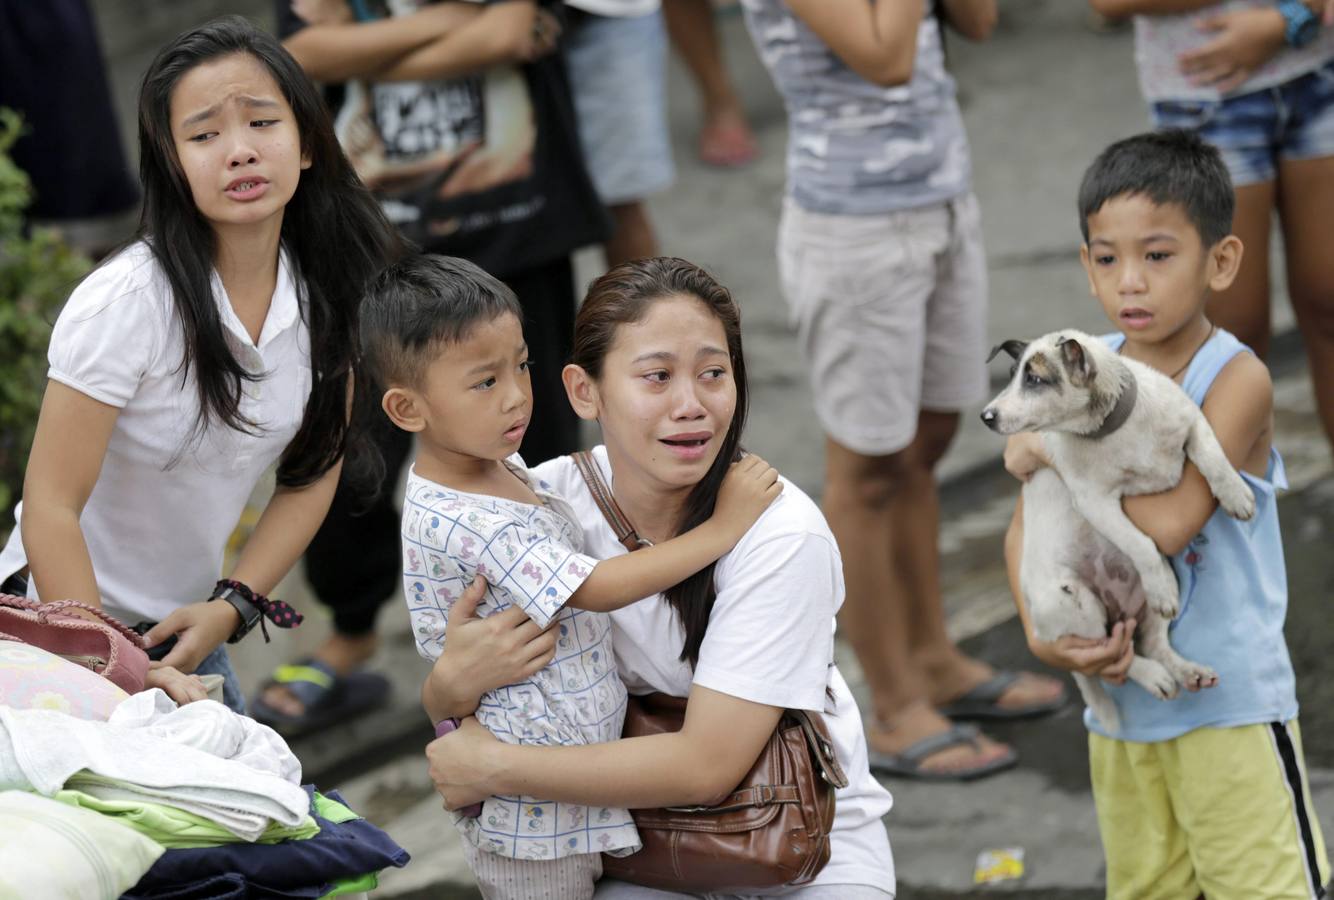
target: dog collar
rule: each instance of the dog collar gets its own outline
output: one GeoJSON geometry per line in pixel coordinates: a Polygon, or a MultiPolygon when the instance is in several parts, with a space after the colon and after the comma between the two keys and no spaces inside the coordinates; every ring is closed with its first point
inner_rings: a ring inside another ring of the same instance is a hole
{"type": "Polygon", "coordinates": [[[1091,440],[1097,440],[1107,437],[1119,429],[1127,421],[1135,406],[1137,398],[1137,380],[1132,373],[1128,383],[1123,389],[1114,406],[1098,428],[1094,431],[1083,436],[1091,440]]]}

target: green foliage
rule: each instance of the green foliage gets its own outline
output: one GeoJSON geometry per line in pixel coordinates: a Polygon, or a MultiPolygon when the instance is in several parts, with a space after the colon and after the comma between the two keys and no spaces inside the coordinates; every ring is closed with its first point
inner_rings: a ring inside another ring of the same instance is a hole
{"type": "Polygon", "coordinates": [[[33,200],[30,179],[14,163],[8,153],[22,133],[22,118],[12,110],[0,108],[0,536],[12,528],[11,511],[21,494],[22,482],[45,383],[47,346],[55,316],[73,286],[90,269],[90,261],[68,248],[56,233],[40,228],[24,234],[23,211],[33,200]]]}

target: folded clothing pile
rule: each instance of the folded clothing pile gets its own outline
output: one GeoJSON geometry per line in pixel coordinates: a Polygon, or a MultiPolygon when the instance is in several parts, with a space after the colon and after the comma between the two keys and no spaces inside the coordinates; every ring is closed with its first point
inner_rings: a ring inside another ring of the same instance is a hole
{"type": "Polygon", "coordinates": [[[207,848],[166,850],[139,882],[124,895],[124,900],[264,900],[282,898],[318,898],[375,889],[378,872],[389,867],[403,867],[410,856],[382,830],[353,813],[336,790],[323,795],[307,784],[311,814],[320,831],[312,837],[269,844],[236,844],[207,848]]]}
{"type": "Polygon", "coordinates": [[[97,898],[127,897],[172,900],[219,900],[234,897],[320,897],[369,890],[384,867],[405,865],[409,857],[385,833],[350,810],[335,791],[324,795],[300,783],[300,763],[274,731],[211,700],[179,707],[159,689],[128,696],[102,722],[48,709],[22,709],[0,704],[0,830],[25,829],[61,851],[27,856],[25,867],[15,864],[8,887],[20,889],[28,872],[37,874],[43,895],[97,898]],[[115,836],[135,852],[107,851],[118,845],[115,836]]]}
{"type": "Polygon", "coordinates": [[[155,689],[130,696],[117,707],[107,722],[84,720],[49,710],[0,708],[0,789],[30,790],[48,797],[65,788],[78,789],[104,801],[125,800],[165,804],[203,816],[246,841],[257,840],[272,821],[292,827],[299,825],[307,814],[308,798],[299,786],[301,764],[275,732],[208,699],[179,707],[163,691],[155,689]]]}

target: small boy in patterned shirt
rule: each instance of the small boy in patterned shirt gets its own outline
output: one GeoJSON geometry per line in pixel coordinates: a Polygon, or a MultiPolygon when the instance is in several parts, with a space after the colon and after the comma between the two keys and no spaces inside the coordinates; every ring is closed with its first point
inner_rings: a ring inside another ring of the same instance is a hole
{"type": "MultiPolygon", "coordinates": [[[[387,269],[372,287],[361,312],[361,345],[367,373],[392,424],[417,435],[417,454],[408,477],[402,520],[404,591],[419,652],[433,662],[442,652],[450,606],[477,577],[487,582],[480,617],[517,605],[538,625],[560,629],[555,659],[531,678],[485,694],[475,716],[504,742],[546,745],[585,744],[619,739],[627,695],[615,669],[607,612],[669,588],[728,552],[781,491],[776,472],[756,456],[734,462],[710,519],[683,535],[642,551],[601,562],[582,553],[583,533],[566,502],[530,473],[516,452],[533,413],[528,358],[517,300],[507,287],[468,261],[441,256],[418,255],[387,269]]],[[[517,797],[490,797],[478,817],[455,815],[470,863],[489,896],[528,896],[535,887],[561,885],[562,897],[590,897],[601,871],[600,852],[626,854],[641,844],[628,811],[517,797]]]]}

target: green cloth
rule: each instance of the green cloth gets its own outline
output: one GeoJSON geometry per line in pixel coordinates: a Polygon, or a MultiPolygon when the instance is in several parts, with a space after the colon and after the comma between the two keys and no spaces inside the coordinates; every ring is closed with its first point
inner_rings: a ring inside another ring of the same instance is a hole
{"type": "Polygon", "coordinates": [[[354,893],[368,893],[376,889],[378,885],[377,873],[372,872],[353,878],[347,878],[332,882],[332,889],[320,898],[325,898],[354,893]]]}
{"type": "Polygon", "coordinates": [[[325,819],[335,824],[340,824],[361,818],[358,814],[345,805],[327,797],[316,790],[313,794],[313,805],[316,813],[325,819]]]}
{"type": "MultiPolygon", "coordinates": [[[[199,848],[244,841],[212,821],[192,813],[166,805],[131,801],[105,800],[75,789],[64,789],[53,795],[55,800],[110,817],[148,837],[168,849],[199,848]]],[[[308,814],[300,825],[291,827],[272,822],[256,843],[270,844],[289,839],[307,839],[319,833],[319,827],[308,814]]]]}
{"type": "MultiPolygon", "coordinates": [[[[347,806],[316,791],[313,795],[313,805],[317,814],[335,824],[341,824],[361,817],[347,806]]],[[[371,872],[360,876],[342,879],[332,882],[332,889],[321,897],[328,897],[361,892],[367,893],[379,886],[377,873],[371,872]]]]}

